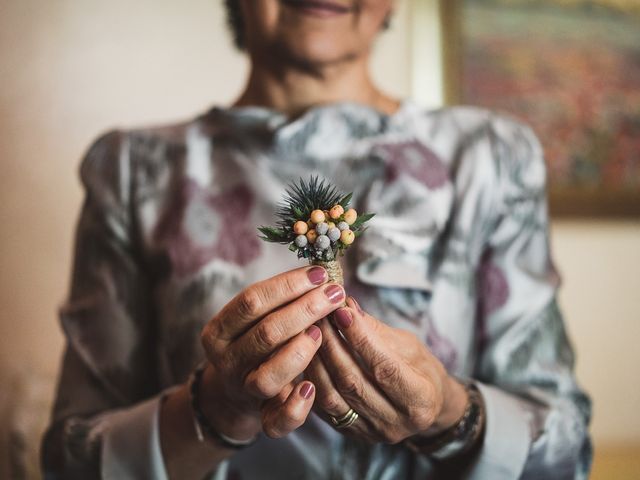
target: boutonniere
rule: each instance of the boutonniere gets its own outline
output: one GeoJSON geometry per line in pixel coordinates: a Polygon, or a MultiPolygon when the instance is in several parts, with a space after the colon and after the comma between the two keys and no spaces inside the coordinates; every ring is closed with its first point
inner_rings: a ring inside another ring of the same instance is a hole
{"type": "Polygon", "coordinates": [[[300,258],[306,259],[312,264],[323,266],[327,271],[331,281],[343,284],[343,275],[339,259],[366,229],[365,223],[373,217],[373,213],[359,214],[350,205],[352,193],[343,195],[335,187],[316,177],[311,177],[307,183],[302,179],[286,188],[286,196],[278,206],[275,214],[277,218],[277,226],[262,226],[258,228],[261,233],[260,239],[285,245],[300,258]]]}

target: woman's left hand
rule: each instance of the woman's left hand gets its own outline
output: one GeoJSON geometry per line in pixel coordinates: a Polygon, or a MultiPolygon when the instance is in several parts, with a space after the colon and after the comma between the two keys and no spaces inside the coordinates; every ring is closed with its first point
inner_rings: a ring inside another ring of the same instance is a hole
{"type": "Polygon", "coordinates": [[[442,364],[413,333],[393,328],[364,312],[353,298],[349,297],[346,306],[334,312],[335,329],[326,318],[321,321],[323,343],[319,355],[315,356],[305,373],[306,377],[316,385],[317,394],[315,405],[316,412],[325,418],[329,416],[340,418],[352,408],[359,414],[359,418],[349,427],[340,431],[358,436],[372,442],[398,443],[416,434],[433,435],[453,425],[463,415],[468,399],[467,394],[463,386],[447,374],[442,364]],[[342,333],[342,338],[336,329],[342,333]]]}

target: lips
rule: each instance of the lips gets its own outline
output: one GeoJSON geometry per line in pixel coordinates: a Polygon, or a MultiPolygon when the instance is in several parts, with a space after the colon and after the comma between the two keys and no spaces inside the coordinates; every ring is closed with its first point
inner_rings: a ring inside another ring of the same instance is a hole
{"type": "Polygon", "coordinates": [[[351,12],[353,8],[335,2],[322,0],[282,0],[283,4],[309,14],[313,14],[321,16],[330,16],[346,14],[351,12]]]}

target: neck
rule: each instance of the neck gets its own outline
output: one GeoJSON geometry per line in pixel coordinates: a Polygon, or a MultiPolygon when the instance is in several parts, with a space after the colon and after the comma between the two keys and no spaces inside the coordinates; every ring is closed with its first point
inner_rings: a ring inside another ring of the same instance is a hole
{"type": "Polygon", "coordinates": [[[311,107],[336,102],[354,102],[368,105],[380,111],[390,114],[398,110],[399,102],[383,93],[373,84],[368,69],[368,58],[363,58],[335,65],[330,65],[317,68],[307,68],[303,66],[286,66],[270,65],[253,60],[247,84],[234,106],[261,106],[277,110],[291,117],[298,116],[311,107]]]}

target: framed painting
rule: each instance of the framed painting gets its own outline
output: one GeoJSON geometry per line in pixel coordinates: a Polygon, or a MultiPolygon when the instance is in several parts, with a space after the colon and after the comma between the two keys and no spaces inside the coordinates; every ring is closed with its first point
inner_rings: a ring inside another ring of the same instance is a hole
{"type": "Polygon", "coordinates": [[[640,0],[442,0],[440,4],[444,23],[445,93],[448,103],[477,105],[508,113],[523,120],[533,127],[545,148],[551,213],[556,216],[640,218],[640,0]]]}

